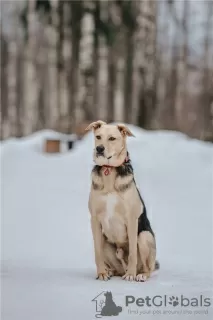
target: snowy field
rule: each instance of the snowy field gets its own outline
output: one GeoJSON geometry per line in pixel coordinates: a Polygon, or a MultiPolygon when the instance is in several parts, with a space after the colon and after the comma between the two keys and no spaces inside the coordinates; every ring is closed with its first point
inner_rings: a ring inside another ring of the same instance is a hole
{"type": "Polygon", "coordinates": [[[107,282],[95,281],[95,269],[92,238],[87,205],[90,183],[90,174],[93,164],[92,158],[93,140],[91,133],[71,151],[58,155],[46,155],[42,153],[42,144],[45,136],[51,136],[55,133],[44,131],[24,139],[12,139],[1,144],[1,203],[2,219],[1,223],[2,237],[1,255],[2,259],[2,320],[96,320],[96,301],[91,301],[103,291],[112,291],[114,303],[122,307],[122,311],[116,319],[193,319],[212,319],[212,307],[200,306],[200,296],[212,299],[212,255],[213,251],[212,234],[213,220],[212,203],[213,181],[212,176],[213,156],[211,144],[188,139],[183,134],[163,132],[147,132],[131,126],[136,138],[129,138],[129,150],[135,171],[136,181],[147,205],[149,217],[156,235],[157,243],[157,256],[162,268],[145,283],[128,282],[116,277],[107,282]],[[159,296],[158,303],[165,294],[168,298],[174,295],[180,303],[176,306],[167,304],[162,306],[137,306],[136,299],[141,298],[159,296]],[[198,299],[199,306],[180,306],[181,295],[188,299],[198,299]],[[125,303],[126,296],[134,296],[136,301],[126,307],[125,303]]]}

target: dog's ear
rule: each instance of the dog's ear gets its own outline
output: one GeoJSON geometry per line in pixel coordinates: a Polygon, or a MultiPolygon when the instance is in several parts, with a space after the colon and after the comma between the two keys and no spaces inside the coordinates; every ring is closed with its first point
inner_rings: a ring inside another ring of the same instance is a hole
{"type": "Polygon", "coordinates": [[[122,124],[118,124],[117,126],[122,135],[126,136],[130,136],[135,137],[128,127],[126,125],[122,124]]]}
{"type": "Polygon", "coordinates": [[[85,131],[89,131],[93,129],[94,130],[98,129],[99,128],[103,125],[107,123],[100,120],[99,120],[95,122],[92,122],[85,130],[85,131]]]}

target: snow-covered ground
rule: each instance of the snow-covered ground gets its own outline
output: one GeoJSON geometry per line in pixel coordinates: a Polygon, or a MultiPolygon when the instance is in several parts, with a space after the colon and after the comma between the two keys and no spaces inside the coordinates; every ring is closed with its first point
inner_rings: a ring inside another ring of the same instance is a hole
{"type": "Polygon", "coordinates": [[[212,298],[212,254],[213,250],[212,235],[213,220],[212,203],[213,182],[212,175],[213,158],[212,145],[192,140],[181,134],[168,132],[148,132],[132,127],[136,138],[129,139],[129,150],[134,167],[136,180],[145,200],[157,241],[157,255],[162,267],[147,283],[126,282],[120,278],[113,278],[107,282],[95,281],[95,269],[92,238],[87,205],[90,183],[90,173],[93,165],[92,158],[93,138],[90,133],[73,151],[57,155],[45,155],[42,151],[44,136],[52,136],[53,132],[41,132],[25,139],[9,140],[0,145],[1,159],[1,176],[2,246],[1,250],[2,262],[2,314],[4,320],[89,320],[96,319],[96,301],[90,301],[103,291],[112,291],[114,302],[123,308],[117,319],[136,319],[140,316],[144,319],[166,319],[181,318],[212,319],[212,308],[203,306],[185,307],[168,305],[159,307],[138,306],[135,302],[125,307],[125,297],[131,295],[137,298],[160,296],[177,296],[180,302],[181,295],[189,299],[198,298],[200,304],[200,295],[207,298],[212,298]]]}

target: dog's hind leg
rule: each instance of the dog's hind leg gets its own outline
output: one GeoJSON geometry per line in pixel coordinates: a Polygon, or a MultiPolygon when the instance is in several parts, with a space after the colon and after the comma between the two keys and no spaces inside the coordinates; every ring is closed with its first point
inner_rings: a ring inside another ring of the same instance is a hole
{"type": "Polygon", "coordinates": [[[136,281],[139,281],[143,282],[147,280],[155,269],[156,249],[155,240],[152,234],[148,231],[144,231],[139,234],[138,239],[138,246],[141,263],[142,266],[140,271],[138,272],[142,271],[143,272],[137,274],[136,279],[136,281]]]}
{"type": "Polygon", "coordinates": [[[108,272],[110,276],[120,276],[124,275],[125,271],[124,273],[123,267],[121,263],[118,259],[116,255],[116,247],[106,241],[104,245],[104,258],[105,262],[108,267],[108,272]]]}

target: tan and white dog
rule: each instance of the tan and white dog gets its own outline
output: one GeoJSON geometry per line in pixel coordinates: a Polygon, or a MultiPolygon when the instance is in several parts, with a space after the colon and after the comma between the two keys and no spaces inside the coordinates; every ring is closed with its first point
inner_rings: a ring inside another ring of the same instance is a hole
{"type": "Polygon", "coordinates": [[[92,171],[92,181],[89,199],[89,208],[91,215],[91,224],[94,242],[95,259],[97,270],[97,279],[103,280],[107,280],[113,275],[120,275],[126,280],[144,281],[149,278],[150,274],[159,267],[156,261],[156,250],[155,237],[146,214],[146,209],[144,203],[135,183],[132,166],[128,154],[126,140],[127,136],[133,136],[130,130],[123,124],[117,125],[111,125],[99,120],[90,124],[86,130],[93,130],[95,138],[94,160],[96,164],[92,171]]]}

